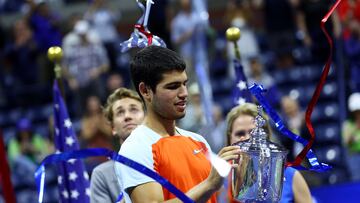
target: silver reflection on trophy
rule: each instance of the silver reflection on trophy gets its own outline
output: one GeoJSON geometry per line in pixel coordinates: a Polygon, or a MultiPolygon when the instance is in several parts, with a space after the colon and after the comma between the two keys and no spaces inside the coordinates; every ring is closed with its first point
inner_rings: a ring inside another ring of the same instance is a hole
{"type": "Polygon", "coordinates": [[[251,137],[249,140],[240,142],[233,144],[240,146],[241,152],[237,161],[238,167],[233,170],[232,177],[232,193],[234,198],[242,202],[278,202],[281,197],[283,178],[284,167],[287,151],[281,146],[269,141],[269,137],[263,128],[266,122],[266,121],[261,115],[262,107],[258,105],[258,114],[255,119],[255,127],[251,132],[251,137]]]}

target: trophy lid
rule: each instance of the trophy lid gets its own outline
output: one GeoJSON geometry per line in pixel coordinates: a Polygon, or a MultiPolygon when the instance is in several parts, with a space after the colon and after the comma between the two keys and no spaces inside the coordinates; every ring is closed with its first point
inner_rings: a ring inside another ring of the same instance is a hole
{"type": "Polygon", "coordinates": [[[265,125],[266,121],[262,116],[262,108],[259,104],[258,109],[258,113],[254,120],[255,125],[256,127],[251,131],[250,135],[251,135],[250,139],[243,141],[238,142],[233,145],[238,145],[243,152],[253,153],[260,152],[265,153],[266,158],[267,157],[272,156],[269,154],[278,153],[287,153],[287,151],[284,147],[279,144],[272,142],[269,140],[269,136],[262,127],[265,125]]]}

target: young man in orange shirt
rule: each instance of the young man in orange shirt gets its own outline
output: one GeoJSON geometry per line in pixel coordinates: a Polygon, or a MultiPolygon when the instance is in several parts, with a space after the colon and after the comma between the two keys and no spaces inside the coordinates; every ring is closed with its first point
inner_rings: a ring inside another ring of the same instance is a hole
{"type": "MultiPolygon", "coordinates": [[[[145,105],[147,112],[144,122],[135,129],[123,144],[120,150],[120,154],[136,161],[150,168],[168,180],[192,199],[196,202],[216,202],[216,197],[214,193],[222,186],[223,179],[213,167],[207,157],[207,153],[212,151],[204,138],[197,134],[176,127],[175,120],[184,118],[188,94],[186,84],[188,79],[185,69],[185,64],[178,54],[168,49],[156,46],[149,46],[138,52],[134,57],[131,63],[131,74],[134,85],[145,105]]],[[[124,165],[118,164],[116,166],[121,178],[121,184],[126,192],[126,198],[130,198],[133,203],[148,202],[182,202],[152,179],[124,165]]],[[[237,146],[229,146],[224,148],[219,152],[219,156],[227,161],[238,157],[239,149],[237,146]]]]}

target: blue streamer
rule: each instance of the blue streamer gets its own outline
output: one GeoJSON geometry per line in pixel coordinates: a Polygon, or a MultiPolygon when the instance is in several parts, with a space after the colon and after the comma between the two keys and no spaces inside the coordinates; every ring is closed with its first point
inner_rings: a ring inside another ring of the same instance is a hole
{"type": "MultiPolygon", "coordinates": [[[[113,160],[121,163],[132,168],[137,171],[144,174],[153,179],[160,184],[170,192],[180,199],[182,201],[186,203],[194,203],[194,201],[187,196],[173,185],[167,180],[155,172],[148,168],[130,159],[120,155],[116,152],[103,148],[95,148],[91,149],[75,150],[73,151],[60,153],[56,154],[52,154],[48,156],[43,160],[38,168],[35,173],[35,177],[39,196],[39,203],[41,203],[43,199],[43,195],[45,190],[44,184],[45,176],[45,165],[56,163],[63,161],[66,161],[70,159],[81,159],[89,157],[98,156],[105,156],[113,160]]],[[[121,195],[120,193],[119,198],[122,198],[121,195]]]]}
{"type": "MultiPolygon", "coordinates": [[[[250,92],[256,97],[259,102],[264,108],[270,117],[274,122],[277,129],[284,135],[285,135],[293,140],[302,144],[305,146],[308,144],[308,141],[298,135],[295,134],[286,128],[283,122],[279,116],[270,105],[263,95],[261,94],[266,91],[262,85],[258,85],[254,83],[253,85],[249,87],[250,92]]],[[[316,156],[312,150],[310,149],[307,154],[306,156],[311,166],[309,170],[320,172],[324,172],[330,170],[332,167],[327,164],[323,163],[319,163],[318,158],[317,160],[316,156]]],[[[295,168],[299,170],[306,170],[308,169],[302,166],[295,166],[292,168],[295,168]]]]}
{"type": "Polygon", "coordinates": [[[116,203],[120,203],[123,198],[123,192],[121,191],[116,201],[116,203]]]}

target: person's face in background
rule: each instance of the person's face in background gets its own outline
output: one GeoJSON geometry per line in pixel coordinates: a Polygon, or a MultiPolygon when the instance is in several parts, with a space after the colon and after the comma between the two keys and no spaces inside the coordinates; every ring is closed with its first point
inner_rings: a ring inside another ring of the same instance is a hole
{"type": "Polygon", "coordinates": [[[292,99],[289,97],[283,97],[281,101],[281,108],[284,113],[290,118],[296,117],[298,115],[299,111],[299,106],[296,100],[292,99]]]}
{"type": "Polygon", "coordinates": [[[222,107],[219,105],[215,104],[214,106],[213,104],[213,115],[215,124],[218,124],[223,121],[223,114],[222,107]]]}
{"type": "Polygon", "coordinates": [[[101,108],[100,99],[98,97],[94,96],[90,96],[87,100],[87,110],[90,115],[96,114],[101,112],[101,108]]]}
{"type": "Polygon", "coordinates": [[[21,143],[22,142],[31,142],[33,136],[32,131],[32,125],[29,119],[25,118],[22,118],[18,120],[17,125],[17,132],[16,136],[17,140],[21,143]]]}
{"type": "Polygon", "coordinates": [[[119,100],[118,100],[113,104],[112,109],[113,116],[112,127],[113,134],[118,135],[121,143],[125,140],[136,127],[141,124],[144,118],[144,112],[142,103],[140,101],[130,98],[124,98],[119,100]]]}
{"type": "Polygon", "coordinates": [[[250,66],[252,74],[252,75],[257,76],[258,76],[262,75],[263,71],[263,67],[260,61],[258,60],[260,59],[255,58],[253,59],[251,59],[250,62],[250,66]]]}
{"type": "Polygon", "coordinates": [[[49,17],[51,16],[51,12],[49,7],[48,4],[43,2],[43,3],[38,4],[37,6],[37,10],[41,16],[42,15],[44,17],[49,17]]]}
{"type": "Polygon", "coordinates": [[[180,0],[180,6],[183,11],[190,12],[191,10],[191,4],[190,0],[180,0]]]}
{"type": "Polygon", "coordinates": [[[107,88],[109,92],[112,92],[121,87],[124,87],[124,81],[121,75],[116,73],[117,74],[114,74],[110,75],[107,81],[107,88]]]}
{"type": "Polygon", "coordinates": [[[33,34],[30,28],[26,22],[26,21],[21,19],[21,20],[16,21],[16,22],[13,29],[14,36],[16,45],[20,46],[25,44],[26,43],[30,42],[30,41],[32,38],[32,34],[33,34]]]}
{"type": "Polygon", "coordinates": [[[233,144],[240,141],[244,141],[249,139],[251,130],[255,128],[256,127],[254,123],[254,117],[253,117],[249,115],[239,115],[234,121],[231,128],[230,140],[230,144],[233,144]]]}
{"type": "Polygon", "coordinates": [[[201,98],[199,86],[197,83],[193,83],[189,85],[188,90],[189,98],[192,105],[196,105],[197,106],[201,105],[201,98]]]}

